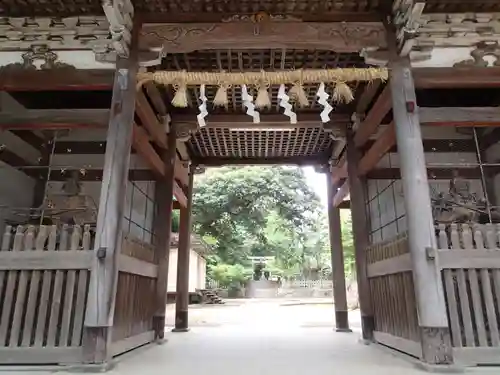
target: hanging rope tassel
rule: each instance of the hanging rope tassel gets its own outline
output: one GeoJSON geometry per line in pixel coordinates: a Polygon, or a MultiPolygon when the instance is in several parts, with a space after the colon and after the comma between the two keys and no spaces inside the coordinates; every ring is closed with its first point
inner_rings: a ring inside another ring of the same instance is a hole
{"type": "Polygon", "coordinates": [[[309,106],[309,101],[302,84],[298,83],[295,83],[291,89],[289,91],[289,95],[292,100],[299,104],[300,107],[305,107],[309,106]]]}
{"type": "Polygon", "coordinates": [[[200,95],[199,100],[200,98],[201,103],[198,108],[199,108],[200,112],[197,116],[198,123],[200,127],[202,127],[206,126],[206,122],[204,118],[208,116],[207,105],[207,99],[205,91],[205,86],[203,83],[200,87],[200,95]]]}
{"type": "Polygon", "coordinates": [[[317,96],[318,98],[317,102],[322,105],[324,109],[323,110],[320,115],[321,119],[323,123],[326,123],[330,121],[329,113],[333,110],[333,108],[328,102],[329,94],[326,92],[324,83],[321,83],[318,89],[317,96]]]}
{"type": "Polygon", "coordinates": [[[335,84],[335,86],[333,94],[333,100],[338,103],[346,103],[346,104],[351,102],[355,99],[354,98],[351,88],[344,82],[339,82],[335,84]]]}
{"type": "Polygon", "coordinates": [[[213,101],[214,106],[223,107],[227,107],[228,103],[228,96],[227,92],[228,86],[226,85],[220,85],[213,100],[213,101]]]}
{"type": "Polygon", "coordinates": [[[280,101],[279,105],[283,108],[284,108],[284,114],[290,118],[290,123],[292,124],[296,124],[297,122],[297,117],[296,113],[292,110],[292,104],[289,103],[289,97],[286,93],[285,90],[285,86],[286,85],[282,84],[279,89],[277,97],[281,100],[280,101]]]}
{"type": "Polygon", "coordinates": [[[247,108],[246,113],[246,114],[252,117],[253,119],[253,123],[257,123],[256,124],[260,123],[260,113],[255,110],[255,106],[253,103],[253,98],[250,94],[249,96],[248,90],[246,85],[241,85],[243,105],[247,108]]]}
{"type": "Polygon", "coordinates": [[[255,106],[260,109],[265,108],[270,108],[271,106],[271,100],[268,91],[268,87],[269,85],[264,83],[260,83],[258,87],[258,92],[257,97],[255,102],[255,106]]]}
{"type": "Polygon", "coordinates": [[[174,85],[174,88],[176,91],[175,95],[171,102],[174,107],[184,108],[188,107],[187,88],[186,84],[182,83],[178,85],[174,85]]]}

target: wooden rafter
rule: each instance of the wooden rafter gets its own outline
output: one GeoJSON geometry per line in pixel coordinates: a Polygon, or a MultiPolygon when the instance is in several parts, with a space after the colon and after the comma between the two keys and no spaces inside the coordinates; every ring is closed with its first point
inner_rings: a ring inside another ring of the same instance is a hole
{"type": "Polygon", "coordinates": [[[360,176],[366,175],[370,171],[375,168],[377,164],[388,151],[395,145],[396,141],[396,137],[394,123],[391,123],[376,140],[368,151],[364,155],[359,162],[358,167],[358,172],[360,176]]]}
{"type": "MultiPolygon", "coordinates": [[[[153,172],[161,177],[165,177],[165,166],[162,160],[150,143],[146,131],[141,127],[135,124],[134,127],[132,146],[147,164],[153,172]]],[[[184,208],[187,203],[186,195],[177,182],[176,180],[174,183],[174,195],[184,208]]]]}
{"type": "Polygon", "coordinates": [[[147,130],[153,141],[161,147],[166,149],[167,141],[167,134],[165,128],[160,123],[151,106],[148,102],[141,88],[138,88],[136,96],[136,112],[140,119],[142,124],[147,130]]]}
{"type": "Polygon", "coordinates": [[[391,108],[391,94],[389,85],[387,85],[377,99],[375,103],[369,112],[364,120],[360,125],[354,137],[354,141],[357,147],[362,147],[368,140],[370,136],[374,134],[384,118],[391,108]]]}
{"type": "MultiPolygon", "coordinates": [[[[156,114],[151,105],[148,101],[142,89],[142,85],[137,86],[136,107],[136,112],[143,126],[135,125],[133,143],[135,149],[142,157],[153,171],[161,176],[165,176],[165,166],[159,154],[151,144],[150,139],[163,149],[167,148],[167,129],[160,122],[156,114]]],[[[179,181],[182,185],[187,186],[188,180],[187,170],[180,160],[177,154],[176,159],[174,172],[175,176],[174,195],[181,205],[186,206],[187,200],[185,193],[179,184],[179,181]]],[[[146,92],[152,93],[153,97],[151,101],[155,107],[156,111],[162,116],[166,116],[166,108],[160,104],[160,97],[156,87],[150,85],[146,87],[146,92]]]]}
{"type": "Polygon", "coordinates": [[[373,100],[376,94],[382,83],[379,79],[375,81],[367,84],[364,89],[360,97],[356,106],[356,113],[360,114],[364,114],[373,100]]]}
{"type": "Polygon", "coordinates": [[[346,179],[342,181],[340,187],[337,191],[333,199],[333,206],[338,207],[344,200],[349,194],[349,183],[347,179],[346,179]]]}
{"type": "Polygon", "coordinates": [[[332,183],[337,184],[343,179],[347,178],[347,164],[345,152],[344,153],[341,157],[337,165],[332,167],[331,174],[332,172],[332,183]]]}

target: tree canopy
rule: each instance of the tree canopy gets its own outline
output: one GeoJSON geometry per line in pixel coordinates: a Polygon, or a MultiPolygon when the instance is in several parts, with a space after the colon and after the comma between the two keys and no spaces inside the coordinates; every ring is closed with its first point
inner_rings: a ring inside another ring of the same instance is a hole
{"type": "Polygon", "coordinates": [[[298,167],[266,167],[226,167],[209,170],[203,175],[197,176],[193,199],[193,214],[195,230],[214,250],[214,254],[209,260],[211,275],[224,284],[228,284],[230,279],[240,281],[248,272],[249,261],[247,256],[275,256],[275,262],[267,266],[275,274],[313,278],[319,277],[323,273],[328,273],[330,269],[330,256],[327,219],[319,197],[308,185],[302,169],[298,167]]]}

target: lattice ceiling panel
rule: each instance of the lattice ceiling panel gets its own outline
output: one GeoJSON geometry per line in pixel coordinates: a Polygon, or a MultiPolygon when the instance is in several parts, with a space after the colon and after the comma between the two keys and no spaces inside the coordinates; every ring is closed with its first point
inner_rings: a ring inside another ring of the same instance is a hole
{"type": "Polygon", "coordinates": [[[196,158],[214,157],[229,158],[271,158],[305,156],[323,156],[330,149],[333,142],[327,133],[321,128],[301,128],[290,131],[276,130],[249,131],[218,128],[202,128],[189,140],[189,148],[192,156],[196,158]]]}
{"type": "MultiPolygon", "coordinates": [[[[354,53],[340,54],[333,51],[305,50],[278,50],[267,49],[263,50],[234,50],[198,51],[187,54],[172,54],[163,59],[161,69],[170,70],[205,71],[211,72],[224,71],[230,72],[249,71],[259,71],[263,69],[269,71],[277,70],[310,69],[360,67],[366,67],[363,58],[354,53]]],[[[211,108],[210,113],[227,112],[240,113],[245,111],[241,98],[241,90],[238,86],[228,90],[229,105],[224,108],[211,108]]],[[[304,87],[309,99],[310,107],[294,108],[296,112],[319,112],[320,108],[316,102],[316,94],[318,85],[305,85],[304,87]]],[[[279,86],[272,86],[269,91],[273,102],[272,107],[260,110],[261,113],[278,113],[284,110],[278,106],[277,97],[279,86]]],[[[198,100],[199,94],[197,89],[188,88],[189,107],[195,109],[199,104],[198,100]]],[[[217,87],[207,87],[206,93],[209,103],[214,99],[217,87]]],[[[337,104],[330,100],[330,104],[338,111],[342,112],[350,107],[340,105],[337,109],[337,104]]],[[[355,94],[363,83],[350,83],[351,88],[355,94]]],[[[171,90],[167,92],[167,101],[171,100],[174,94],[171,90]]],[[[330,95],[334,92],[331,84],[326,90],[330,95]]],[[[177,108],[171,108],[175,112],[177,108]]]]}

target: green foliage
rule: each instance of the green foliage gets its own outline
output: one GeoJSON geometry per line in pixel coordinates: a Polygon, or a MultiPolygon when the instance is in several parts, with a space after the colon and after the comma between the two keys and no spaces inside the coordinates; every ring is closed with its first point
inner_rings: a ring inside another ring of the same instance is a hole
{"type": "Polygon", "coordinates": [[[213,265],[209,267],[209,275],[213,280],[218,281],[220,287],[240,286],[245,283],[250,278],[251,270],[247,270],[241,265],[237,264],[237,265],[220,264],[218,265],[213,265]]]}
{"type": "MultiPolygon", "coordinates": [[[[218,281],[220,285],[228,286],[235,283],[241,283],[251,277],[252,271],[247,256],[275,256],[275,261],[266,265],[266,271],[285,277],[304,277],[311,278],[330,277],[331,265],[328,228],[328,221],[318,196],[308,187],[302,169],[297,167],[225,167],[212,170],[196,178],[193,205],[193,217],[196,231],[214,250],[214,254],[208,256],[209,277],[218,281]]],[[[342,217],[343,223],[342,230],[347,274],[354,273],[354,252],[349,214],[342,217]]]]}
{"type": "Polygon", "coordinates": [[[278,249],[286,251],[284,242],[292,245],[304,240],[306,232],[310,231],[314,224],[314,219],[321,211],[319,199],[306,183],[302,170],[294,167],[246,167],[242,168],[226,167],[212,171],[195,183],[193,215],[197,233],[204,237],[209,236],[215,239],[213,246],[222,262],[230,264],[246,264],[249,255],[272,255],[278,249]]]}
{"type": "Polygon", "coordinates": [[[348,277],[355,278],[355,265],[354,244],[352,231],[352,227],[351,212],[349,211],[341,210],[342,230],[342,236],[344,255],[344,261],[346,274],[348,277]]]}

